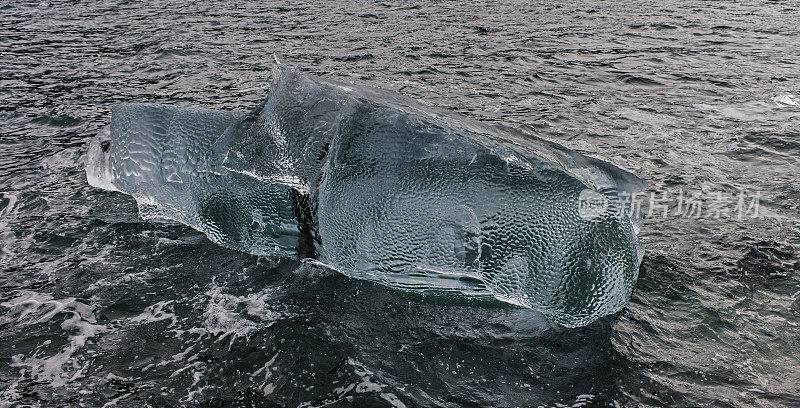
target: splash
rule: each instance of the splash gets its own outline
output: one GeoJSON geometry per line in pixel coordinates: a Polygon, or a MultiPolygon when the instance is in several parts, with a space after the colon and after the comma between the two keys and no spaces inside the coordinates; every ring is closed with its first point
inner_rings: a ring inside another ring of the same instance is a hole
{"type": "MultiPolygon", "coordinates": [[[[46,350],[52,346],[52,340],[47,340],[38,346],[31,355],[17,354],[13,356],[11,366],[20,368],[20,378],[29,378],[41,383],[46,383],[54,387],[63,387],[68,383],[84,376],[91,363],[88,358],[80,353],[89,340],[110,329],[105,325],[97,323],[92,307],[74,298],[56,299],[49,295],[30,291],[26,291],[14,298],[0,304],[3,307],[8,309],[0,319],[0,324],[13,324],[18,327],[25,328],[46,323],[52,320],[63,318],[59,327],[67,334],[66,345],[53,355],[46,350]]],[[[13,387],[3,394],[4,398],[14,399],[13,387]]]]}

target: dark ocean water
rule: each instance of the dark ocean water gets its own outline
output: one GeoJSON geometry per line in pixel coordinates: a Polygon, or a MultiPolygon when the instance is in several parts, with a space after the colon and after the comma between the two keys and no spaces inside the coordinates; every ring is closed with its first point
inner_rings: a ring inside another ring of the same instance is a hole
{"type": "Polygon", "coordinates": [[[320,2],[309,4],[231,1],[140,4],[136,2],[5,2],[0,9],[0,406],[310,406],[404,407],[667,406],[763,407],[800,406],[800,33],[800,5],[794,1],[569,1],[553,2],[320,2]],[[141,221],[133,198],[88,187],[82,168],[86,141],[109,121],[110,107],[119,102],[150,102],[247,111],[268,93],[273,54],[277,52],[296,68],[326,77],[389,89],[481,120],[518,127],[634,172],[650,184],[642,203],[646,217],[640,236],[646,252],[633,298],[624,312],[579,329],[554,328],[539,313],[496,303],[415,296],[290,260],[260,258],[214,246],[200,233],[182,226],[141,221]]]}

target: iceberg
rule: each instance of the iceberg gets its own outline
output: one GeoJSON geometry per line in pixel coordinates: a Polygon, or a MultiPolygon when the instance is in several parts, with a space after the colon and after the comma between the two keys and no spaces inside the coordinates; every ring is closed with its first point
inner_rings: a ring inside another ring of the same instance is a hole
{"type": "Polygon", "coordinates": [[[412,291],[493,297],[502,301],[538,310],[560,326],[578,327],[623,309],[631,295],[643,253],[636,236],[642,219],[632,197],[646,186],[639,178],[608,163],[582,155],[511,127],[492,126],[446,111],[435,109],[393,92],[314,77],[276,63],[269,95],[251,112],[231,112],[149,104],[121,104],[113,107],[110,124],[90,141],[85,165],[89,185],[134,196],[143,219],[169,219],[195,228],[219,245],[258,255],[291,256],[318,261],[346,275],[412,291]]]}

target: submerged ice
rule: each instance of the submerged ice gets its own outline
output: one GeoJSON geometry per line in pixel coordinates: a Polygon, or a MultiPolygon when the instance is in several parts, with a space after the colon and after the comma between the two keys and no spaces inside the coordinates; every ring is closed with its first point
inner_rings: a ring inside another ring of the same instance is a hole
{"type": "Polygon", "coordinates": [[[451,291],[472,295],[491,295],[504,301],[540,310],[554,321],[565,326],[579,326],[620,310],[627,302],[638,274],[641,252],[637,239],[638,213],[630,208],[630,196],[644,187],[638,178],[605,162],[583,156],[552,143],[511,129],[490,126],[450,113],[432,109],[394,93],[311,77],[277,64],[269,97],[248,114],[147,104],[124,104],[113,107],[110,125],[90,142],[86,170],[90,185],[133,195],[142,217],[175,220],[199,230],[220,245],[255,254],[314,258],[346,275],[415,291],[451,291]]]}

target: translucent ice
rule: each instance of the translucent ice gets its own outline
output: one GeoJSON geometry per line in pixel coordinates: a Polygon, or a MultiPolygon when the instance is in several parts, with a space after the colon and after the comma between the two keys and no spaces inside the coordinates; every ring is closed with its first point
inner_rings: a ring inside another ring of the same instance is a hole
{"type": "Polygon", "coordinates": [[[800,107],[800,97],[792,95],[785,94],[781,94],[773,97],[772,99],[778,106],[785,107],[800,107]]]}
{"type": "Polygon", "coordinates": [[[433,109],[394,93],[311,77],[277,64],[270,96],[248,114],[142,104],[122,104],[113,108],[110,126],[92,140],[87,157],[87,175],[90,185],[131,194],[138,201],[141,217],[173,219],[204,232],[214,243],[254,254],[312,257],[349,276],[415,291],[453,291],[470,295],[491,295],[504,301],[540,310],[554,321],[565,326],[579,326],[620,310],[627,302],[638,274],[641,252],[637,239],[638,211],[631,211],[631,195],[644,187],[640,179],[605,162],[586,157],[536,137],[507,128],[492,127],[454,114],[433,109]]]}

